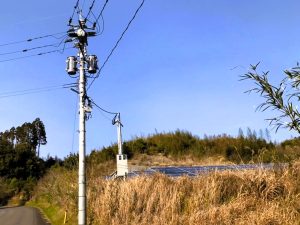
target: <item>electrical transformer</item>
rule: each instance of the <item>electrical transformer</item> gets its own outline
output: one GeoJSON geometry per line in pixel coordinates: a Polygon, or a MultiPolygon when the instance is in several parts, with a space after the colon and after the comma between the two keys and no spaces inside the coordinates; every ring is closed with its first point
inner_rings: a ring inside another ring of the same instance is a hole
{"type": "Polygon", "coordinates": [[[74,56],[70,56],[69,58],[68,56],[66,63],[67,61],[67,65],[66,70],[69,75],[75,75],[77,71],[77,58],[74,56]]]}
{"type": "Polygon", "coordinates": [[[88,57],[88,72],[91,74],[95,74],[97,72],[98,66],[98,60],[96,55],[91,55],[89,56],[88,57]]]}

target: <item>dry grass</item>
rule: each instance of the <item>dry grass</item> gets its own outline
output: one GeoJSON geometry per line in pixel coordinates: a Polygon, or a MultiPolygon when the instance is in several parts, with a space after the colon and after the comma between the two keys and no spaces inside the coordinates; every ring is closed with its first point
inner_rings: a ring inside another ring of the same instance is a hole
{"type": "Polygon", "coordinates": [[[131,170],[135,170],[144,169],[155,166],[183,166],[204,165],[217,165],[232,164],[231,162],[226,160],[224,157],[220,156],[207,157],[200,159],[193,158],[193,157],[189,155],[181,157],[180,159],[176,159],[169,157],[164,156],[159,154],[155,155],[139,154],[129,161],[129,167],[131,170]]]}
{"type": "MultiPolygon", "coordinates": [[[[266,171],[262,170],[248,171],[230,171],[211,173],[193,178],[183,177],[176,179],[170,178],[160,174],[150,177],[142,177],[121,181],[108,181],[94,175],[88,181],[88,203],[89,209],[88,216],[89,224],[100,225],[150,225],[178,225],[221,224],[228,225],[236,224],[279,225],[283,224],[300,225],[300,163],[295,163],[290,168],[279,171],[266,171]]],[[[77,193],[75,172],[70,174],[62,171],[54,172],[47,175],[39,185],[35,196],[37,200],[42,196],[47,196],[51,191],[52,201],[64,207],[68,207],[76,221],[76,197],[77,193]]]]}
{"type": "Polygon", "coordinates": [[[93,220],[93,224],[103,225],[106,224],[135,224],[144,225],[148,224],[159,225],[163,224],[167,225],[218,224],[260,224],[258,225],[293,224],[300,224],[300,196],[299,192],[300,184],[300,165],[296,165],[291,169],[279,172],[267,171],[221,172],[195,178],[182,177],[177,179],[173,179],[162,175],[156,175],[152,177],[142,177],[129,180],[125,182],[105,181],[101,179],[97,179],[90,183],[89,195],[90,203],[90,216],[93,220]]]}
{"type": "Polygon", "coordinates": [[[63,224],[64,212],[67,211],[68,215],[69,224],[75,224],[76,220],[77,210],[76,211],[77,203],[78,188],[77,183],[77,171],[68,171],[62,168],[52,168],[45,177],[40,180],[38,184],[28,205],[40,208],[46,215],[51,221],[53,225],[58,225],[63,224]]]}

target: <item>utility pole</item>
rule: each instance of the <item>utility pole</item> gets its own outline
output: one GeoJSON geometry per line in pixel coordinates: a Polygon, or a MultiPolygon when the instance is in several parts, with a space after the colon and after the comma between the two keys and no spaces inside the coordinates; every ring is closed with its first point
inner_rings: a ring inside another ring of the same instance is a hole
{"type": "MultiPolygon", "coordinates": [[[[87,221],[87,208],[86,185],[86,164],[85,160],[86,150],[86,126],[85,124],[88,117],[87,114],[91,112],[91,108],[87,100],[86,86],[87,78],[85,74],[87,70],[90,74],[96,73],[98,68],[97,63],[97,57],[93,55],[89,56],[87,54],[87,49],[86,49],[88,37],[91,36],[95,36],[97,32],[87,30],[92,28],[87,28],[85,23],[85,19],[80,15],[79,21],[79,25],[70,25],[71,29],[67,32],[72,41],[76,41],[75,45],[78,49],[79,63],[79,77],[78,92],[79,98],[79,158],[78,181],[78,225],[86,225],[87,221]]],[[[67,71],[70,76],[76,75],[77,71],[77,57],[73,56],[68,57],[67,64],[67,71]]]]}
{"type": "Polygon", "coordinates": [[[115,124],[117,125],[118,143],[118,153],[116,157],[117,163],[117,170],[115,174],[116,178],[126,178],[128,174],[128,162],[127,155],[125,154],[123,154],[122,141],[122,133],[121,129],[123,125],[122,126],[120,114],[118,112],[113,120],[113,124],[115,124]]]}
{"type": "Polygon", "coordinates": [[[118,142],[118,154],[120,155],[124,154],[121,152],[123,152],[122,145],[122,137],[121,128],[123,125],[121,124],[120,113],[118,113],[115,122],[117,124],[117,128],[118,142]]]}
{"type": "Polygon", "coordinates": [[[78,182],[78,186],[79,190],[78,195],[78,225],[85,225],[86,223],[86,173],[85,163],[86,143],[86,129],[85,122],[86,114],[85,107],[86,87],[85,66],[85,56],[84,56],[86,48],[85,47],[85,43],[79,43],[79,55],[80,59],[79,78],[79,159],[78,182]]]}

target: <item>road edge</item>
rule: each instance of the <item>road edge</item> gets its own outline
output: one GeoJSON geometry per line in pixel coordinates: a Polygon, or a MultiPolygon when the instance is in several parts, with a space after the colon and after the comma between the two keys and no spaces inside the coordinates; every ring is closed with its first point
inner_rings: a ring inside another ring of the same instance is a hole
{"type": "Polygon", "coordinates": [[[52,225],[51,221],[47,216],[45,213],[40,207],[36,206],[28,205],[24,205],[27,207],[33,208],[37,209],[40,214],[42,218],[43,219],[44,219],[47,224],[52,225]]]}

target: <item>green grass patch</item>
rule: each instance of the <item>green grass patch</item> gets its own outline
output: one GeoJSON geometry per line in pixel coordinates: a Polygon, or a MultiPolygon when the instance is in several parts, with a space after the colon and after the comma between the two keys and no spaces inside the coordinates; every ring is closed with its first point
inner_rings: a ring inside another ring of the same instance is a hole
{"type": "MultiPolygon", "coordinates": [[[[40,199],[37,201],[35,200],[27,202],[26,205],[29,206],[39,208],[46,216],[51,223],[53,225],[60,225],[64,224],[64,221],[65,211],[57,206],[49,203],[44,199],[40,199]]],[[[71,219],[67,217],[67,223],[65,224],[74,224],[77,222],[73,220],[75,219],[69,220],[71,219]]]]}

